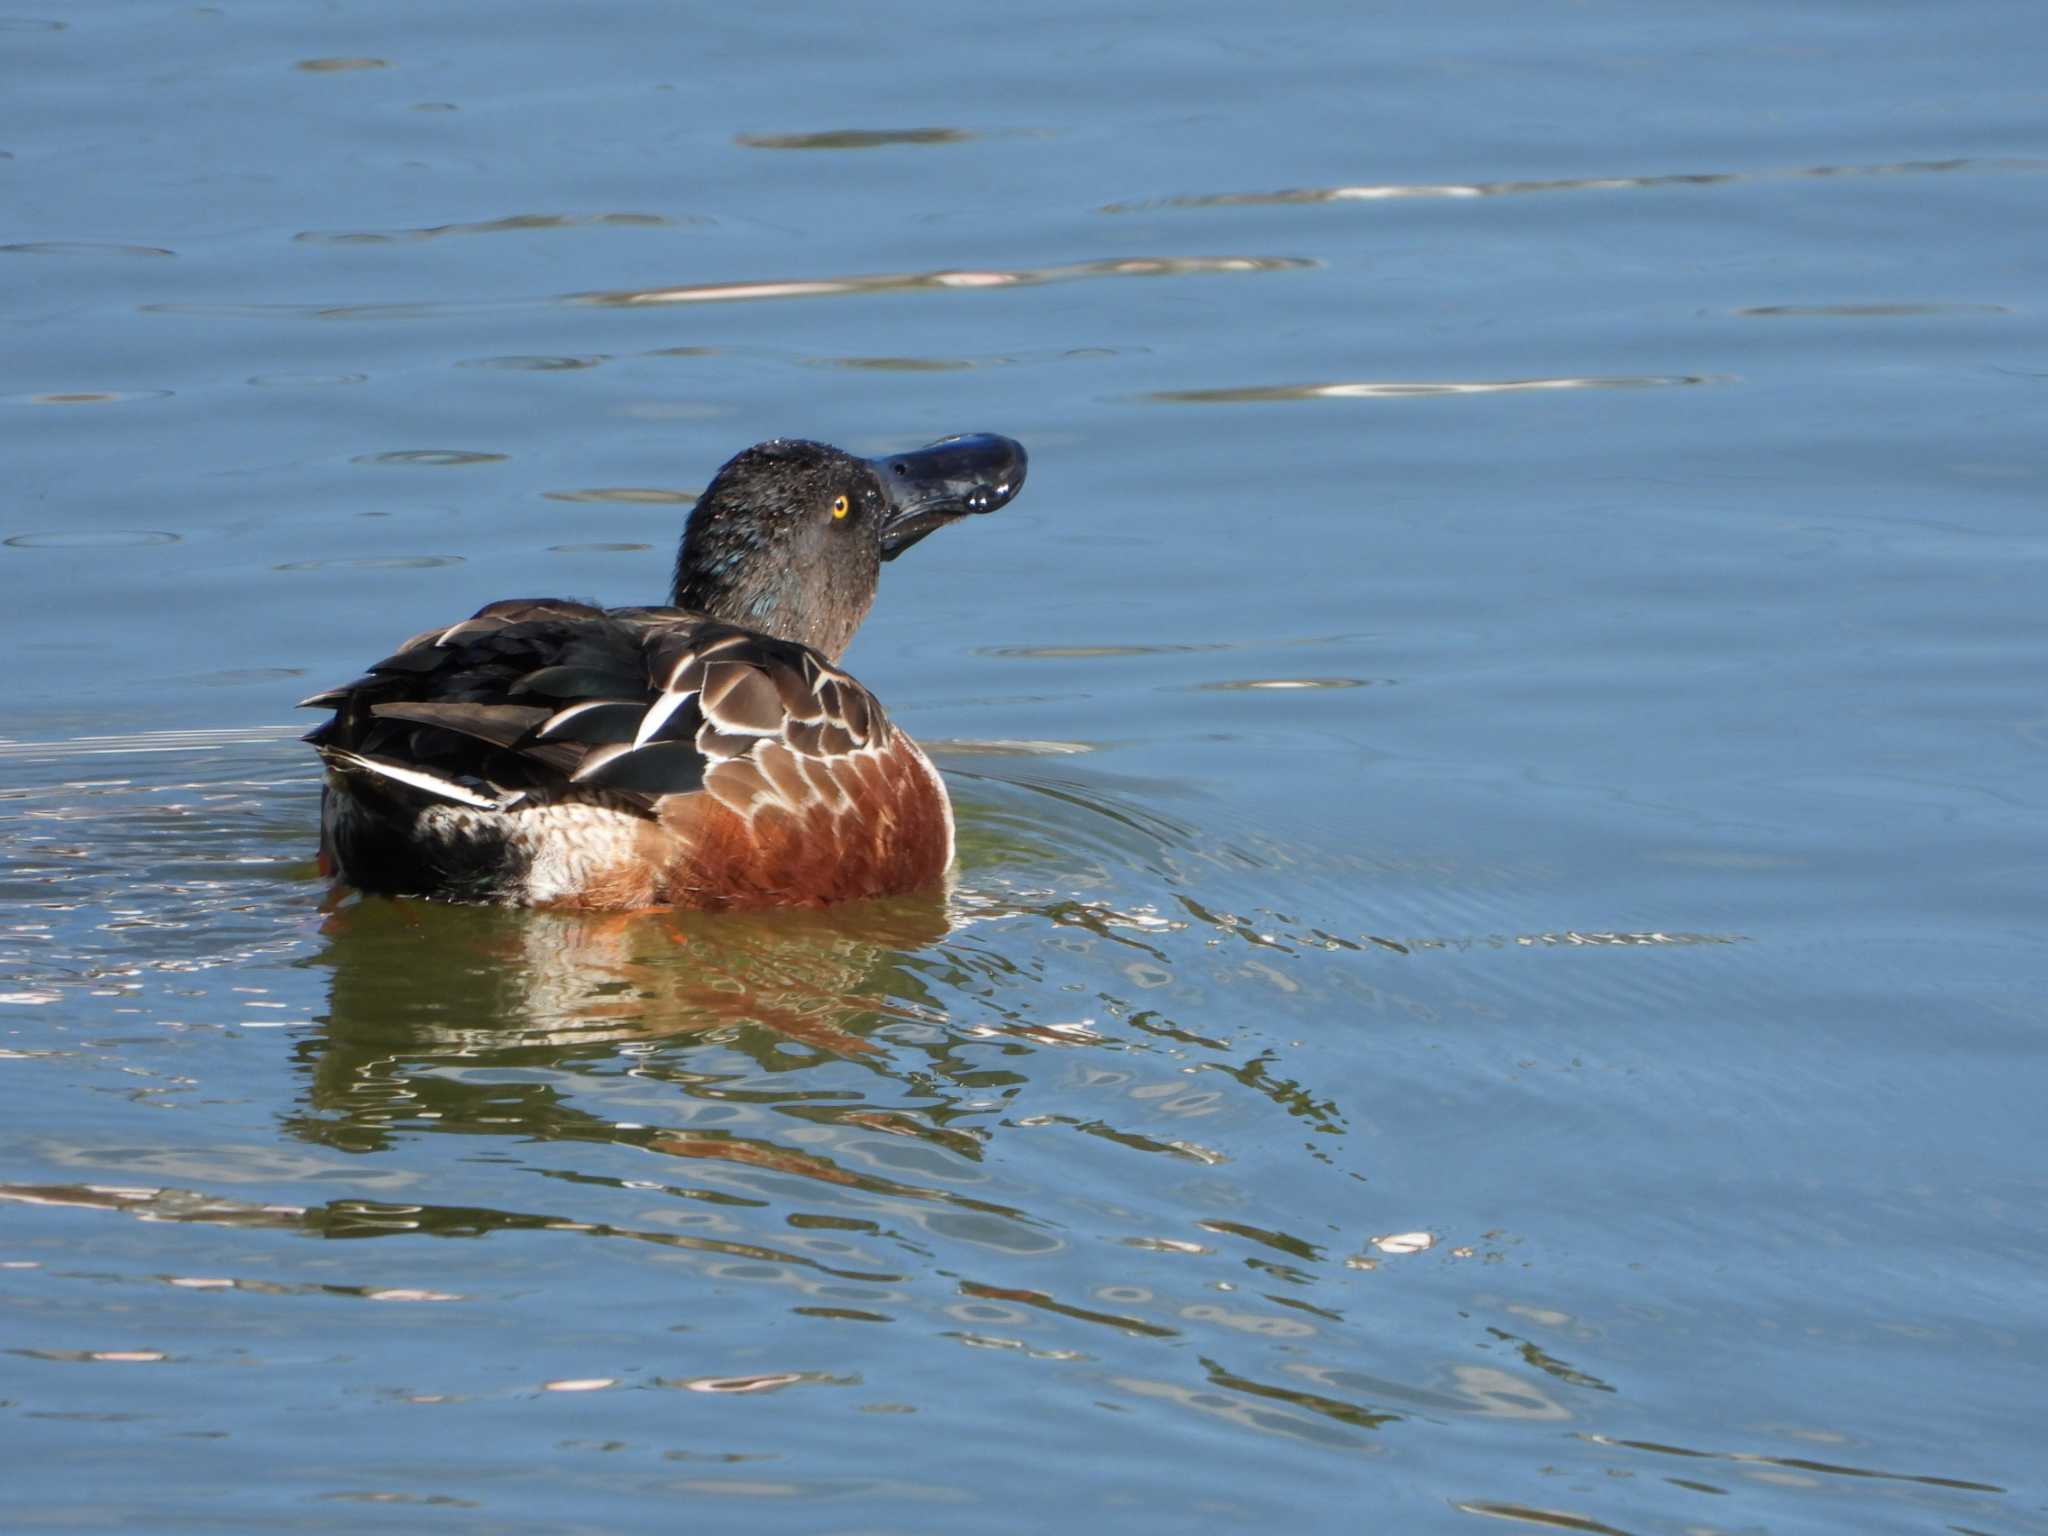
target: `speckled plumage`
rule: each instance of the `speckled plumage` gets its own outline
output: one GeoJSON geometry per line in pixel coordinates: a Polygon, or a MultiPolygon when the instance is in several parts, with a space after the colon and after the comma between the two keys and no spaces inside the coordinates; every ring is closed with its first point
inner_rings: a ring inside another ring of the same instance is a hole
{"type": "MultiPolygon", "coordinates": [[[[376,893],[616,910],[661,905],[708,908],[829,902],[910,891],[937,881],[953,857],[953,822],[942,780],[862,685],[832,664],[871,603],[879,563],[958,514],[944,496],[914,500],[861,461],[815,444],[777,442],[746,451],[721,471],[693,516],[677,563],[677,607],[608,609],[554,598],[495,602],[463,622],[415,636],[357,680],[304,701],[335,713],[307,736],[327,764],[321,840],[322,865],[347,883],[376,893]]],[[[1009,466],[981,510],[1006,503],[1023,477],[1022,449],[997,438],[1009,466]]],[[[915,483],[916,454],[892,461],[898,479],[915,483]]]]}

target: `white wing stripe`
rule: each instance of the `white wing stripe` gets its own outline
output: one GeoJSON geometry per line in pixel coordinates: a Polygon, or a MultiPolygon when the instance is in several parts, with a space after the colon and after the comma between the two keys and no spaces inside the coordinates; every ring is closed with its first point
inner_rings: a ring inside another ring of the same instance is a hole
{"type": "Polygon", "coordinates": [[[536,740],[545,740],[565,729],[582,715],[592,710],[617,707],[631,701],[606,699],[601,699],[578,703],[564,708],[551,715],[534,733],[536,740]]]}
{"type": "Polygon", "coordinates": [[[695,690],[678,693],[666,693],[651,706],[642,717],[632,745],[636,748],[645,745],[669,720],[678,708],[697,695],[695,690]]]}
{"type": "Polygon", "coordinates": [[[332,755],[334,760],[347,767],[394,780],[430,794],[478,809],[502,810],[508,802],[480,794],[460,784],[425,771],[374,760],[355,753],[337,750],[332,755]]]}

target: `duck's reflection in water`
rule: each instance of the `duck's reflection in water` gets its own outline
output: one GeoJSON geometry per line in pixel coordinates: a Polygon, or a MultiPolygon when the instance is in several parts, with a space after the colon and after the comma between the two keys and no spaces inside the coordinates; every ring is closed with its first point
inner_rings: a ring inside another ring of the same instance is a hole
{"type": "Polygon", "coordinates": [[[357,1202],[339,1236],[426,1229],[447,1235],[522,1228],[569,1229],[823,1272],[850,1281],[894,1280],[852,1234],[946,1233],[1009,1253],[1051,1244],[1038,1219],[974,1193],[991,1102],[960,1082],[945,1012],[932,998],[918,967],[952,927],[946,894],[921,897],[761,915],[545,913],[368,899],[333,913],[316,964],[332,970],[329,1013],[297,1047],[308,1085],[283,1124],[303,1139],[343,1151],[374,1154],[429,1133],[475,1137],[488,1160],[513,1162],[570,1185],[520,1211],[439,1204],[375,1209],[357,1202]],[[599,1189],[628,1193],[627,1206],[612,1208],[599,1189]]]}
{"type": "Polygon", "coordinates": [[[1006,1126],[1069,1132],[1206,1168],[1228,1159],[1193,1130],[1187,1074],[1211,1071],[1209,1098],[1228,1081],[1299,1127],[1339,1136],[1346,1120],[1334,1089],[1281,1069],[1263,1024],[1276,1005],[1313,1017],[1339,980],[1305,960],[1335,947],[1286,945],[1186,895],[1190,882],[1231,877],[1253,861],[1150,809],[1157,786],[1068,769],[1059,775],[960,773],[960,885],[910,898],[757,914],[577,914],[365,899],[333,912],[312,965],[330,971],[328,1012],[296,1046],[307,1086],[284,1123],[298,1137],[341,1150],[372,1153],[433,1132],[519,1143],[610,1142],[696,1163],[695,1183],[758,1197],[764,1170],[799,1175],[811,1185],[952,1202],[986,1177],[985,1151],[1006,1126]],[[1106,1058],[1076,1090],[1062,1057],[1075,1050],[1106,1058]],[[1258,1002],[1205,1007],[1209,990],[1257,986],[1258,1002]],[[1242,944],[1273,960],[1250,974],[1224,962],[1242,944]],[[1291,959],[1302,974],[1274,978],[1291,959]]]}
{"type": "Polygon", "coordinates": [[[322,949],[305,963],[330,972],[328,1012],[296,1048],[308,1085],[286,1123],[297,1136],[339,1149],[369,1153],[423,1132],[460,1132],[516,1140],[625,1142],[674,1155],[776,1167],[839,1183],[812,1153],[823,1127],[889,1133],[898,1164],[930,1164],[952,1176],[978,1157],[1013,1071],[991,1066],[984,1044],[995,1034],[1028,1049],[1093,1043],[1092,1032],[1035,1017],[1016,989],[1043,998],[1033,943],[989,945],[977,930],[986,922],[1019,917],[1043,938],[1100,926],[1094,911],[1055,894],[1075,881],[1089,887],[1157,852],[1162,831],[1139,813],[1066,790],[1055,796],[967,775],[975,791],[957,803],[964,884],[901,898],[759,913],[586,913],[499,909],[407,900],[351,899],[325,920],[322,949]],[[1057,866],[1060,877],[1025,898],[978,889],[976,869],[1057,866]]]}
{"type": "Polygon", "coordinates": [[[564,1102],[583,1071],[630,1069],[680,1082],[704,1080],[670,1057],[654,1062],[662,1043],[712,1041],[749,1059],[760,1074],[783,1073],[825,1058],[877,1061],[881,1054],[869,1036],[884,1021],[942,1017],[909,959],[950,931],[946,896],[933,893],[890,901],[756,915],[522,912],[408,901],[366,900],[344,906],[328,917],[325,948],[310,962],[331,969],[330,1006],[321,1031],[300,1041],[299,1055],[311,1081],[290,1129],[312,1140],[358,1152],[383,1147],[398,1127],[553,1139],[613,1136],[619,1128],[564,1102]]]}

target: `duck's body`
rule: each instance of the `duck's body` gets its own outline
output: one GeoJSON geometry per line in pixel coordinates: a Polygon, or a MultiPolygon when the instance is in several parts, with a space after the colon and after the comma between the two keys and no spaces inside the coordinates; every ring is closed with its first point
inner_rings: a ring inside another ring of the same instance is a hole
{"type": "Polygon", "coordinates": [[[765,444],[732,461],[700,500],[677,564],[676,607],[606,609],[552,598],[492,603],[467,621],[416,636],[358,680],[305,701],[335,714],[308,736],[327,765],[320,852],[324,870],[365,891],[477,901],[619,910],[658,905],[710,908],[811,904],[908,892],[937,882],[953,857],[953,819],[942,780],[910,737],[892,726],[872,694],[833,664],[871,600],[878,565],[946,521],[1008,502],[1023,477],[1023,450],[999,439],[958,439],[872,465],[814,444],[765,444]]]}
{"type": "Polygon", "coordinates": [[[368,891],[519,904],[619,909],[649,906],[730,907],[837,901],[917,889],[938,879],[953,857],[951,813],[942,783],[912,739],[893,728],[865,688],[810,649],[672,608],[607,610],[559,600],[496,602],[462,624],[416,637],[359,683],[316,697],[337,713],[310,736],[330,768],[321,839],[336,874],[368,891]]]}

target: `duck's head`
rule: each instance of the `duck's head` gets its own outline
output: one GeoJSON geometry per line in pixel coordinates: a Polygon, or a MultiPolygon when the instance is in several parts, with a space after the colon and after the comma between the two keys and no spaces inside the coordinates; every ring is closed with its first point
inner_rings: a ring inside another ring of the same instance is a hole
{"type": "Polygon", "coordinates": [[[949,438],[910,452],[864,460],[823,443],[779,438],[743,450],[720,469],[692,510],[674,571],[674,605],[813,647],[836,660],[873,604],[881,562],[893,559],[934,530],[968,515],[993,511],[1013,500],[1025,477],[1027,458],[1022,445],[1004,436],[979,434],[949,438]]]}

